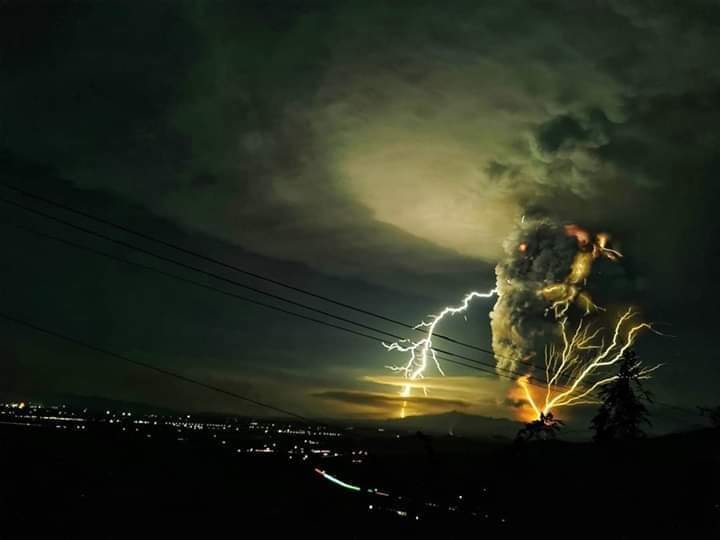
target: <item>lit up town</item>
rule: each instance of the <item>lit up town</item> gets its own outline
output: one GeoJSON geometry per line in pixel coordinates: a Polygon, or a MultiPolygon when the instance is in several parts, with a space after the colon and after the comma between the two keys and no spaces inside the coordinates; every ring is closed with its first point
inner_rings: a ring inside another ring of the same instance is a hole
{"type": "MultiPolygon", "coordinates": [[[[315,482],[339,495],[350,496],[352,504],[370,514],[381,515],[382,519],[411,520],[419,521],[446,518],[448,513],[470,520],[482,520],[488,525],[501,526],[507,522],[507,517],[497,513],[487,499],[488,487],[480,487],[480,498],[469,498],[461,492],[447,492],[433,498],[410,497],[392,477],[384,472],[389,467],[403,467],[403,463],[378,467],[378,461],[392,462],[394,455],[404,461],[406,448],[417,444],[418,434],[390,430],[380,427],[335,425],[294,421],[210,415],[133,412],[130,408],[120,409],[91,410],[67,405],[20,401],[0,404],[0,427],[43,431],[66,437],[98,437],[148,446],[159,445],[172,451],[201,449],[223,459],[257,460],[256,467],[264,468],[279,460],[315,482]]],[[[418,466],[407,462],[404,466],[418,466]]]]}

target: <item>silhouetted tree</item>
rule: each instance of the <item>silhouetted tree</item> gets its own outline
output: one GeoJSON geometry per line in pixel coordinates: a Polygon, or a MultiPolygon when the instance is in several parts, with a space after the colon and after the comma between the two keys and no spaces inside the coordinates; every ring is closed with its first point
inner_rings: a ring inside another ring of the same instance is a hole
{"type": "Polygon", "coordinates": [[[648,411],[642,401],[643,399],[651,401],[651,394],[642,387],[641,368],[637,355],[634,351],[627,350],[620,360],[616,379],[609,383],[600,387],[599,392],[603,404],[592,421],[592,428],[595,433],[594,438],[597,441],[636,439],[645,436],[641,428],[643,423],[651,424],[648,418],[648,411]]]}
{"type": "Polygon", "coordinates": [[[524,427],[519,431],[516,437],[516,442],[524,442],[532,440],[544,440],[555,439],[559,431],[564,424],[563,422],[554,418],[552,411],[545,414],[541,413],[539,418],[533,421],[526,423],[524,427]]]}

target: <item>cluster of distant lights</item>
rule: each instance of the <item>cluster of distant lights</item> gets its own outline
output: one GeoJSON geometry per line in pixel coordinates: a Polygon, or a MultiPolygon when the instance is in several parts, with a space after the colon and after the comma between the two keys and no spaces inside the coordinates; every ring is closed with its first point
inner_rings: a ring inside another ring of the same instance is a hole
{"type": "Polygon", "coordinates": [[[24,425],[31,425],[27,421],[59,422],[55,426],[56,429],[69,429],[66,423],[70,423],[76,430],[81,431],[86,430],[87,426],[81,424],[86,422],[86,418],[76,417],[73,411],[69,411],[67,415],[63,414],[66,406],[58,406],[46,407],[36,404],[29,404],[23,401],[17,402],[4,403],[0,410],[0,414],[14,416],[18,413],[22,414],[22,419],[25,420],[24,425]],[[58,411],[54,414],[42,414],[38,412],[44,410],[58,411]]]}
{"type": "MultiPolygon", "coordinates": [[[[368,455],[367,450],[354,450],[348,453],[329,448],[321,448],[322,439],[343,437],[341,432],[329,430],[325,425],[311,426],[300,428],[290,424],[253,420],[246,425],[249,431],[258,431],[265,435],[294,436],[306,436],[300,444],[286,450],[278,449],[276,442],[266,443],[259,447],[237,448],[236,453],[257,454],[273,454],[281,452],[286,453],[289,460],[307,461],[311,456],[315,459],[327,459],[349,457],[352,464],[356,465],[363,464],[368,455]]],[[[186,436],[182,436],[182,431],[214,431],[223,432],[240,430],[237,423],[224,423],[199,421],[188,414],[165,418],[152,413],[140,418],[129,411],[117,411],[105,410],[103,415],[94,418],[95,422],[116,425],[123,432],[131,431],[140,432],[141,427],[172,427],[178,432],[177,442],[187,442],[186,436]]],[[[74,417],[75,413],[66,409],[65,405],[47,407],[40,404],[30,404],[23,402],[5,403],[5,412],[10,411],[28,420],[58,421],[57,429],[67,429],[63,422],[87,423],[89,419],[74,417]],[[66,416],[45,416],[28,414],[32,411],[40,409],[60,411],[66,416]]],[[[87,430],[87,425],[81,425],[76,429],[87,430]]],[[[229,441],[222,439],[219,444],[227,445],[229,441]]],[[[145,437],[152,438],[151,434],[146,432],[145,437]]],[[[213,433],[212,438],[217,439],[217,435],[213,433]]],[[[377,431],[384,432],[382,427],[377,431]]]]}
{"type": "MultiPolygon", "coordinates": [[[[117,412],[106,410],[104,416],[96,419],[100,423],[104,422],[110,424],[126,424],[164,426],[193,431],[240,431],[240,427],[237,422],[233,423],[208,422],[195,420],[191,415],[185,415],[157,420],[158,414],[145,415],[148,419],[133,417],[133,413],[129,411],[123,411],[117,412]]],[[[28,414],[32,411],[41,409],[62,411],[66,409],[65,405],[48,407],[40,404],[29,404],[25,402],[12,402],[2,404],[0,414],[22,414],[23,419],[32,420],[56,420],[62,422],[88,422],[87,418],[76,417],[74,412],[69,411],[63,415],[40,415],[28,414]]],[[[312,435],[318,437],[341,437],[342,433],[328,430],[324,425],[306,429],[296,428],[290,425],[279,425],[254,421],[246,425],[249,430],[259,430],[266,434],[273,434],[293,436],[302,435],[312,435]]],[[[317,440],[309,444],[318,444],[317,440]]]]}
{"type": "MultiPolygon", "coordinates": [[[[133,424],[139,426],[169,426],[178,430],[199,431],[205,430],[226,431],[239,431],[238,425],[213,422],[200,422],[192,419],[191,415],[183,415],[171,420],[156,420],[157,414],[145,415],[152,420],[134,417],[131,412],[123,411],[118,413],[107,410],[104,417],[97,420],[111,424],[133,424]]],[[[83,430],[87,429],[87,419],[74,416],[74,412],[68,410],[65,417],[66,407],[64,405],[47,407],[37,404],[29,404],[25,402],[4,403],[0,413],[21,415],[25,419],[76,423],[76,429],[83,430]],[[32,414],[39,409],[59,411],[53,415],[32,414]]],[[[302,462],[309,460],[311,456],[315,459],[337,458],[347,456],[353,464],[362,464],[369,454],[368,450],[354,450],[346,454],[327,448],[305,448],[319,446],[321,441],[306,437],[303,441],[285,450],[290,460],[297,458],[302,462]]],[[[252,421],[247,424],[249,430],[260,431],[264,434],[293,435],[306,435],[321,438],[342,436],[342,433],[327,430],[325,426],[310,427],[306,429],[295,428],[290,425],[271,422],[252,421]]],[[[386,491],[375,488],[364,488],[341,479],[316,466],[313,471],[326,480],[349,491],[357,493],[364,492],[370,495],[384,498],[402,500],[401,496],[393,497],[386,491]]],[[[259,454],[275,454],[281,452],[276,442],[264,443],[261,447],[237,448],[235,452],[254,455],[259,454]]],[[[398,508],[389,508],[390,511],[404,518],[408,518],[408,511],[398,508]]],[[[369,511],[389,510],[376,503],[367,505],[369,511]]],[[[428,502],[424,505],[430,509],[442,509],[437,503],[428,502]]],[[[447,507],[448,511],[458,511],[457,507],[451,504],[447,507]]],[[[67,429],[67,425],[57,424],[57,429],[67,429]]],[[[481,514],[473,511],[472,516],[481,516],[481,514]]],[[[420,520],[420,515],[414,515],[414,520],[420,520]]],[[[219,444],[226,445],[227,441],[223,439],[219,444]]],[[[177,441],[186,441],[184,437],[179,437],[177,441]]],[[[146,432],[145,437],[151,438],[151,434],[146,432]]],[[[486,520],[490,514],[482,514],[486,520]]],[[[123,426],[121,431],[127,431],[127,427],[123,426]]],[[[139,431],[140,427],[135,427],[135,432],[139,431]]],[[[501,518],[501,523],[505,523],[505,519],[501,518]]],[[[380,433],[385,430],[379,427],[380,433]]],[[[218,438],[215,433],[212,438],[218,438]]]]}
{"type": "Polygon", "coordinates": [[[318,426],[314,430],[310,427],[306,429],[298,428],[288,425],[283,429],[279,424],[277,427],[275,422],[264,423],[256,421],[251,421],[248,425],[249,430],[258,430],[268,434],[271,432],[283,435],[313,435],[327,437],[341,437],[343,433],[332,431],[328,431],[326,426],[318,426]]]}
{"type": "Polygon", "coordinates": [[[6,408],[15,409],[20,409],[18,410],[26,409],[24,408],[28,405],[23,401],[19,402],[15,402],[5,403],[2,405],[6,408]]]}
{"type": "MultiPolygon", "coordinates": [[[[241,431],[240,424],[236,421],[226,423],[214,421],[202,421],[188,414],[165,417],[156,414],[138,415],[128,411],[116,411],[106,410],[98,415],[89,415],[85,418],[75,416],[74,412],[65,405],[47,407],[36,403],[15,402],[4,404],[4,408],[0,407],[0,413],[9,415],[15,420],[14,424],[33,425],[29,421],[57,421],[57,429],[67,429],[65,422],[83,423],[77,429],[83,430],[87,429],[86,423],[91,422],[115,426],[123,432],[133,432],[140,433],[142,428],[171,428],[177,432],[176,440],[181,443],[188,441],[185,432],[212,432],[212,438],[217,440],[222,447],[230,443],[224,438],[219,439],[218,434],[241,431]],[[57,416],[32,414],[40,410],[59,411],[57,416]]],[[[307,461],[311,456],[316,459],[327,459],[344,457],[346,453],[330,448],[322,448],[323,440],[342,437],[342,433],[328,429],[326,425],[309,426],[300,428],[290,424],[253,420],[243,426],[250,432],[254,431],[266,436],[271,442],[257,446],[236,448],[236,452],[254,455],[286,453],[288,460],[307,461]],[[273,436],[286,437],[306,436],[301,442],[290,448],[278,448],[277,443],[271,441],[273,436]]],[[[367,456],[367,450],[352,451],[351,463],[356,464],[363,464],[363,456],[367,456]]],[[[152,434],[145,432],[144,436],[151,439],[152,434]]]]}

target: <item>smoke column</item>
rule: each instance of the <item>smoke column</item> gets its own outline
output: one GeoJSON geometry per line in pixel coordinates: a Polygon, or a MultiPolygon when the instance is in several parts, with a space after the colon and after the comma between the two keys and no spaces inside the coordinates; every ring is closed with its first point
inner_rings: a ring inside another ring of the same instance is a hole
{"type": "MultiPolygon", "coordinates": [[[[573,265],[577,263],[579,253],[592,253],[592,244],[586,231],[573,226],[564,226],[548,218],[530,218],[522,221],[504,243],[505,257],[496,267],[498,299],[491,314],[492,343],[499,369],[517,369],[519,362],[529,361],[537,356],[549,337],[557,334],[557,320],[547,311],[553,303],[541,292],[554,287],[565,291],[566,301],[571,302],[578,295],[579,287],[567,284],[573,265]]],[[[583,282],[589,270],[589,266],[581,278],[583,282]]]]}

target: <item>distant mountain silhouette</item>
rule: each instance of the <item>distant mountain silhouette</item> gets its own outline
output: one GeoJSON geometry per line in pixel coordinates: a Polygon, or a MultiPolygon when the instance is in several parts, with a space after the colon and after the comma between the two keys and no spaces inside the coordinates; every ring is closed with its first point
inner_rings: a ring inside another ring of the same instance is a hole
{"type": "Polygon", "coordinates": [[[513,438],[521,427],[521,423],[507,419],[468,414],[457,411],[450,412],[433,415],[427,415],[409,416],[403,419],[389,419],[378,423],[387,428],[397,430],[404,430],[421,431],[434,434],[461,436],[473,436],[513,438]]]}

